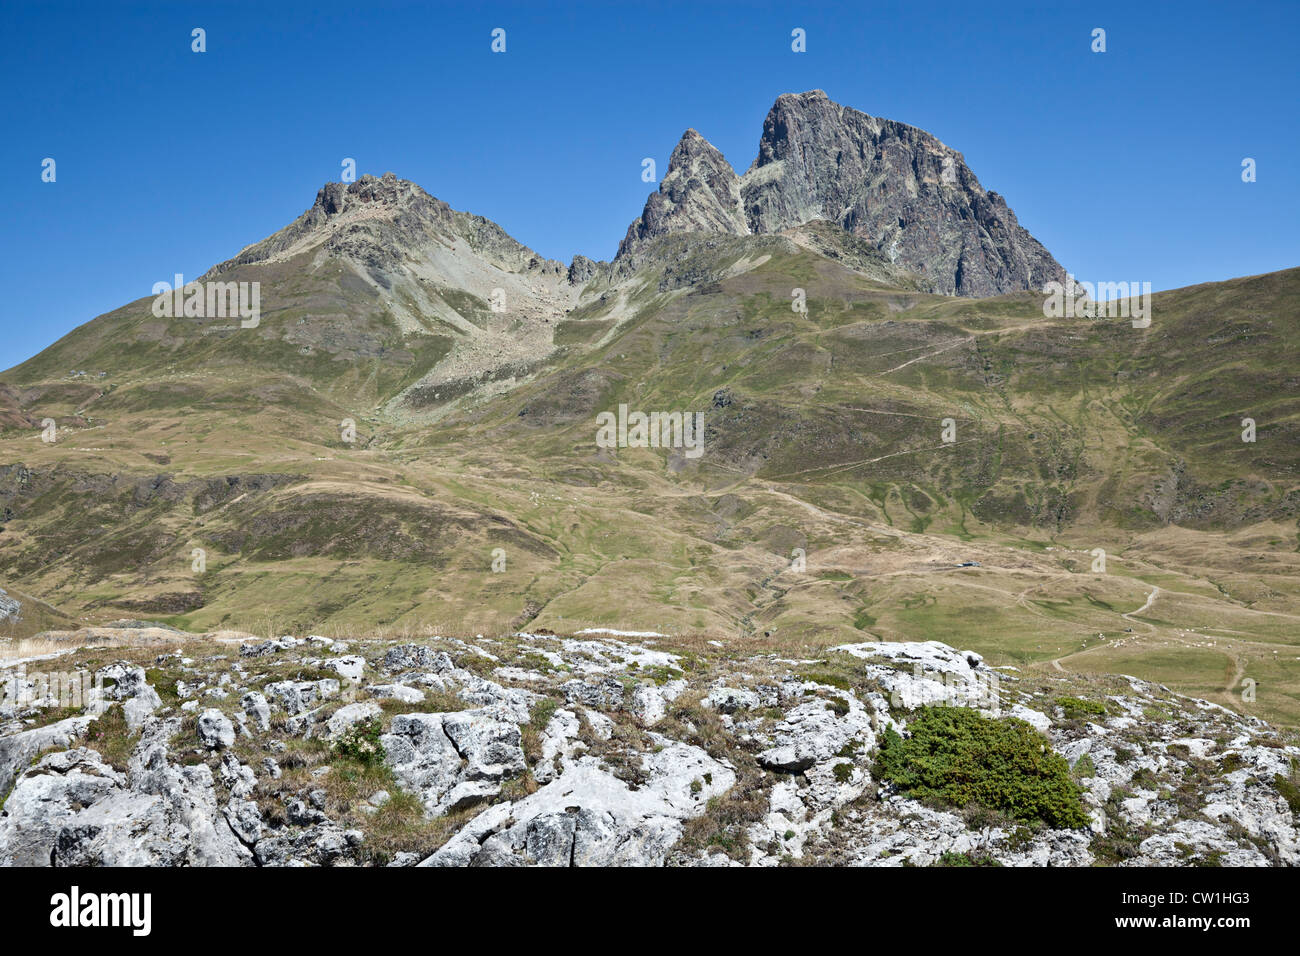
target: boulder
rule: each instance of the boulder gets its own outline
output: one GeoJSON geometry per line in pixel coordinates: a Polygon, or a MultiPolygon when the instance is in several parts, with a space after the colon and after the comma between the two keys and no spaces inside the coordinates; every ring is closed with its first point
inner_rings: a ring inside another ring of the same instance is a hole
{"type": "Polygon", "coordinates": [[[207,709],[198,718],[197,730],[199,739],[208,749],[219,749],[233,746],[235,739],[235,732],[232,722],[221,711],[214,709],[207,709]]]}
{"type": "Polygon", "coordinates": [[[502,783],[508,778],[522,773],[526,766],[519,727],[501,719],[490,709],[449,713],[399,715],[394,717],[390,733],[381,738],[387,762],[404,788],[419,795],[428,812],[435,816],[480,802],[499,793],[502,783]]]}
{"type": "Polygon", "coordinates": [[[265,697],[260,692],[250,691],[241,697],[241,706],[255,729],[261,732],[266,732],[270,727],[271,708],[265,697]]]}
{"type": "Polygon", "coordinates": [[[379,704],[369,701],[344,705],[327,719],[325,736],[329,739],[336,738],[349,728],[366,720],[380,716],[383,712],[379,704]]]}
{"type": "Polygon", "coordinates": [[[70,746],[75,738],[85,733],[87,727],[97,717],[89,715],[68,718],[42,727],[0,737],[0,795],[7,793],[13,784],[17,774],[27,767],[35,756],[41,752],[53,748],[70,746]]]}

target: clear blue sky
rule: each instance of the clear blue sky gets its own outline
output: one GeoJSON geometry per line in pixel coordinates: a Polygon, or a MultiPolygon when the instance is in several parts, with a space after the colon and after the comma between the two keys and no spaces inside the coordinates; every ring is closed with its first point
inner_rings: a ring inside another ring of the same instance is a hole
{"type": "Polygon", "coordinates": [[[100,3],[7,3],[0,39],[0,159],[7,187],[0,202],[0,369],[18,363],[84,321],[140,296],[178,271],[191,278],[293,220],[353,156],[361,173],[396,172],[458,208],[487,216],[545,256],[609,258],[651,188],[640,179],[642,157],[656,157],[661,173],[682,131],[694,126],[742,172],[754,158],[764,116],[779,93],[821,88],[841,104],[925,128],[962,153],[985,187],[1003,193],[1023,224],[1080,280],[1149,281],[1161,289],[1300,265],[1300,3],[970,3],[927,2],[556,5],[352,2],[100,3]],[[507,53],[490,53],[490,30],[507,29],[507,53]],[[1090,52],[1092,28],[1107,29],[1107,53],[1090,52]],[[207,53],[190,52],[193,27],[207,29],[207,53]],[[1258,160],[1258,182],[1241,182],[1242,158],[1258,160]],[[807,30],[807,53],[790,52],[792,28],[807,30]],[[57,160],[57,182],[40,182],[44,157],[57,160]]]}

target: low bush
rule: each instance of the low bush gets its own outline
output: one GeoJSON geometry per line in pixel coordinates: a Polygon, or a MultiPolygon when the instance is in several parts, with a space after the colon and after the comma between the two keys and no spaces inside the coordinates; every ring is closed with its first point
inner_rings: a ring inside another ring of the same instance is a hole
{"type": "Polygon", "coordinates": [[[919,708],[909,723],[906,739],[888,727],[879,748],[875,775],[892,782],[911,797],[963,808],[975,804],[1025,821],[1040,820],[1053,827],[1076,828],[1089,824],[1081,800],[1081,789],[1072,779],[1067,760],[1052,751],[1046,739],[1028,724],[1015,718],[989,719],[968,708],[936,706],[919,708]]]}

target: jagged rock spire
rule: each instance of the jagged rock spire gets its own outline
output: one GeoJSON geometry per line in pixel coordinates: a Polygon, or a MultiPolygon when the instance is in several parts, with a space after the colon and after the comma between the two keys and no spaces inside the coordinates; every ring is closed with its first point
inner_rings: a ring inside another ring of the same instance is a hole
{"type": "Polygon", "coordinates": [[[670,233],[689,232],[716,232],[742,234],[749,233],[741,203],[740,179],[721,153],[693,129],[688,128],[671,155],[668,168],[657,192],[650,195],[641,217],[632,224],[619,248],[619,256],[642,241],[670,233]]]}

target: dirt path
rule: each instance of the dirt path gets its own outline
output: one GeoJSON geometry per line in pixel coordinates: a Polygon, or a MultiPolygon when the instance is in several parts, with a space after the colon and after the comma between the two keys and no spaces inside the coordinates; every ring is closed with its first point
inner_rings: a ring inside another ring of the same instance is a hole
{"type": "Polygon", "coordinates": [[[1147,622],[1134,620],[1134,615],[1140,615],[1151,607],[1155,600],[1161,589],[1157,586],[1152,585],[1153,589],[1149,594],[1144,604],[1136,610],[1132,612],[1121,613],[1121,617],[1135,624],[1139,624],[1144,627],[1148,628],[1153,633],[1158,630],[1155,626],[1147,622]]]}
{"type": "Polygon", "coordinates": [[[942,443],[936,446],[929,446],[892,453],[877,457],[843,464],[817,467],[801,470],[778,476],[773,476],[770,480],[784,480],[795,476],[817,472],[825,472],[827,476],[843,471],[878,462],[891,458],[928,451],[940,450],[962,444],[978,441],[978,437],[950,443],[942,443]]]}
{"type": "Polygon", "coordinates": [[[923,361],[953,349],[960,345],[969,343],[975,341],[974,336],[952,341],[933,351],[914,358],[895,367],[876,374],[883,376],[907,367],[917,362],[923,361]]]}

